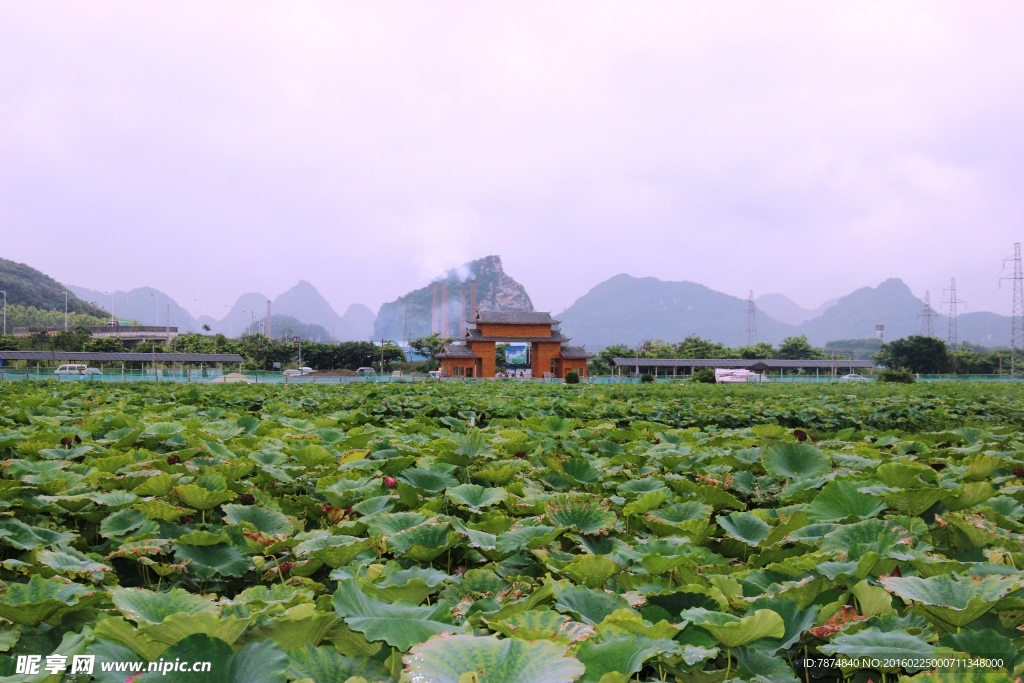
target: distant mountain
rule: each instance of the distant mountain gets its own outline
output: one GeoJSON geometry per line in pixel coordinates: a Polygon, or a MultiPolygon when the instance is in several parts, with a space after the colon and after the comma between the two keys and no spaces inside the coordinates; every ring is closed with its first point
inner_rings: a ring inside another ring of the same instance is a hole
{"type": "MultiPolygon", "coordinates": [[[[212,332],[224,334],[230,337],[237,337],[256,329],[256,324],[266,316],[268,296],[259,293],[250,292],[241,295],[225,316],[211,325],[212,332]]],[[[276,330],[272,330],[276,338],[278,335],[276,330]]]]}
{"type": "Polygon", "coordinates": [[[776,320],[792,325],[799,325],[820,315],[839,300],[833,299],[824,303],[815,309],[806,309],[800,306],[784,295],[776,293],[769,293],[756,298],[755,303],[759,311],[763,312],[776,320]]]}
{"type": "MultiPolygon", "coordinates": [[[[530,312],[534,311],[531,299],[523,286],[504,272],[500,257],[492,255],[467,263],[460,267],[448,271],[435,281],[439,283],[439,308],[443,297],[444,283],[447,283],[449,329],[444,336],[457,336],[463,303],[461,299],[465,283],[465,310],[469,310],[471,282],[475,280],[477,289],[477,311],[513,311],[530,312]]],[[[374,326],[373,339],[409,340],[428,335],[432,332],[433,283],[382,305],[374,326]]]]}
{"type": "MultiPolygon", "coordinates": [[[[897,278],[891,278],[874,287],[863,287],[840,299],[818,317],[799,326],[798,332],[806,335],[813,345],[822,345],[831,340],[875,337],[875,325],[884,325],[883,337],[884,341],[920,334],[924,305],[922,300],[917,298],[903,281],[897,278]]],[[[988,312],[960,313],[957,320],[959,342],[967,341],[985,346],[1008,346],[1010,342],[1010,317],[988,312]]],[[[933,310],[933,335],[941,339],[948,340],[949,318],[933,310]]]]}
{"type": "MultiPolygon", "coordinates": [[[[306,324],[291,316],[273,314],[272,319],[272,331],[274,338],[281,340],[291,340],[296,336],[300,337],[303,341],[328,342],[332,340],[330,331],[319,325],[313,324],[306,324]]],[[[257,322],[262,326],[257,329],[265,329],[262,325],[265,321],[265,317],[257,322]]]]}
{"type": "MultiPolygon", "coordinates": [[[[746,345],[747,304],[745,300],[722,293],[692,282],[668,282],[651,277],[637,278],[624,273],[600,283],[556,317],[562,321],[561,329],[575,343],[596,349],[613,344],[635,345],[645,339],[660,339],[674,343],[690,335],[696,335],[734,346],[746,345]]],[[[757,317],[757,340],[775,343],[796,332],[796,327],[778,321],[762,312],[757,317]]]]}
{"type": "MultiPolygon", "coordinates": [[[[127,292],[118,290],[113,293],[113,311],[116,318],[134,320],[144,325],[177,327],[181,332],[198,332],[202,324],[168,295],[152,287],[140,287],[127,292]]],[[[111,305],[111,295],[79,286],[69,285],[68,288],[84,300],[101,304],[111,305]]]]}
{"type": "Polygon", "coordinates": [[[351,304],[341,318],[342,323],[338,328],[336,337],[340,340],[365,341],[371,339],[374,333],[374,324],[377,316],[366,306],[362,304],[351,304]]]}
{"type": "Polygon", "coordinates": [[[65,300],[65,291],[71,292],[67,298],[68,313],[79,313],[108,319],[111,314],[100,305],[92,305],[78,296],[74,288],[65,286],[41,272],[27,265],[0,258],[0,290],[6,291],[6,297],[8,305],[29,306],[44,310],[64,310],[65,300]]]}

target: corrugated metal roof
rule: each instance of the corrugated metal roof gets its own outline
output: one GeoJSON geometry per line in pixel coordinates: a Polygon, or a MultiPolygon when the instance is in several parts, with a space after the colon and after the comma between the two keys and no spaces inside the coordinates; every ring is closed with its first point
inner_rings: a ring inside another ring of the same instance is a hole
{"type": "Polygon", "coordinates": [[[614,358],[612,362],[615,367],[655,367],[680,368],[687,367],[742,368],[748,369],[756,365],[761,365],[767,369],[812,368],[874,368],[873,360],[846,360],[842,359],[830,360],[735,359],[684,359],[614,358]]]}
{"type": "Polygon", "coordinates": [[[47,351],[0,351],[0,359],[7,361],[21,360],[30,361],[102,362],[142,362],[146,363],[154,361],[161,362],[193,362],[216,363],[221,362],[234,363],[243,362],[244,358],[238,354],[178,353],[174,353],[88,352],[47,351]]]}
{"type": "Polygon", "coordinates": [[[550,313],[546,312],[511,312],[479,311],[476,320],[471,320],[467,322],[499,324],[556,324],[559,322],[551,317],[550,313]]]}
{"type": "Polygon", "coordinates": [[[563,345],[561,348],[561,357],[567,359],[586,359],[593,358],[594,354],[587,351],[584,347],[578,346],[571,346],[563,345]]]}
{"type": "Polygon", "coordinates": [[[532,337],[510,336],[484,336],[479,330],[471,329],[467,331],[466,339],[469,341],[484,341],[520,343],[539,342],[561,342],[568,341],[571,339],[555,329],[550,336],[536,336],[532,337]]]}
{"type": "Polygon", "coordinates": [[[476,358],[477,356],[471,348],[462,344],[448,344],[443,347],[442,352],[437,356],[440,358],[476,358]]]}

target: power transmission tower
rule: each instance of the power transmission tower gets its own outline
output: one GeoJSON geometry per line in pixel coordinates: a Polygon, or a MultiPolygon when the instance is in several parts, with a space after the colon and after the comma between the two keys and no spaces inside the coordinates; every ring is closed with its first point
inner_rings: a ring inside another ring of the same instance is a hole
{"type": "Polygon", "coordinates": [[[757,333],[756,312],[757,310],[753,295],[753,290],[750,290],[749,296],[747,302],[747,346],[754,346],[757,342],[757,333]]]}
{"type": "Polygon", "coordinates": [[[930,303],[930,291],[926,291],[922,313],[917,316],[921,318],[921,326],[920,335],[923,337],[934,337],[933,321],[934,313],[930,303]]]}
{"type": "Polygon", "coordinates": [[[1021,247],[1020,243],[1014,243],[1014,255],[1004,260],[1004,268],[1007,261],[1013,261],[1013,274],[1001,278],[1001,280],[1011,280],[1013,284],[1013,304],[1011,326],[1011,378],[1015,372],[1015,358],[1017,345],[1024,341],[1024,274],[1022,270],[1021,247]]]}
{"type": "MultiPolygon", "coordinates": [[[[966,307],[966,302],[958,299],[956,295],[956,283],[955,278],[951,278],[951,287],[943,291],[949,297],[943,303],[949,305],[949,316],[948,343],[951,350],[955,351],[958,345],[958,335],[957,318],[958,306],[962,305],[966,307]]],[[[953,356],[954,366],[954,374],[957,374],[957,370],[956,355],[953,356]]]]}

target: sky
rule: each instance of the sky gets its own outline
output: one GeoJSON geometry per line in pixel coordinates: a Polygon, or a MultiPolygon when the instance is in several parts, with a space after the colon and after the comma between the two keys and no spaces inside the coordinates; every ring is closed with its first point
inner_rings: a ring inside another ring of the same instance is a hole
{"type": "Polygon", "coordinates": [[[894,276],[937,303],[953,277],[968,310],[1011,311],[1003,261],[1024,236],[1024,4],[1009,2],[566,2],[0,2],[0,256],[29,264],[66,283],[102,290],[155,286],[192,311],[218,316],[245,291],[275,296],[302,279],[312,282],[340,313],[352,302],[377,307],[470,259],[499,253],[509,274],[525,285],[537,309],[559,312],[600,282],[618,273],[697,282],[737,296],[781,292],[807,308],[894,276]]]}

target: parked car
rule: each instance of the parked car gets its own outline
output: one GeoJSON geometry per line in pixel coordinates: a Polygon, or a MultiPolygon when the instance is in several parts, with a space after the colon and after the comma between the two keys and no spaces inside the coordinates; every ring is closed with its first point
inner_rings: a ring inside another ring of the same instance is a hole
{"type": "Polygon", "coordinates": [[[87,367],[85,373],[86,377],[101,377],[103,373],[99,368],[87,367]]]}
{"type": "Polygon", "coordinates": [[[868,378],[861,375],[855,374],[848,374],[840,377],[840,381],[847,382],[860,382],[869,381],[868,378]]]}
{"type": "Polygon", "coordinates": [[[296,369],[288,369],[283,371],[283,376],[288,377],[293,377],[306,375],[315,372],[312,368],[308,367],[303,367],[296,369]]]}
{"type": "Polygon", "coordinates": [[[427,376],[428,374],[428,378],[435,379],[439,379],[441,378],[441,374],[439,370],[431,370],[433,371],[428,371],[427,376]]]}
{"type": "Polygon", "coordinates": [[[402,377],[402,371],[398,370],[394,370],[391,374],[392,378],[402,377]]]}
{"type": "Polygon", "coordinates": [[[372,376],[376,374],[375,370],[371,367],[359,367],[356,371],[358,375],[367,376],[372,376]]]}
{"type": "Polygon", "coordinates": [[[65,364],[58,367],[54,372],[55,375],[85,375],[89,369],[87,365],[83,364],[65,364]]]}

